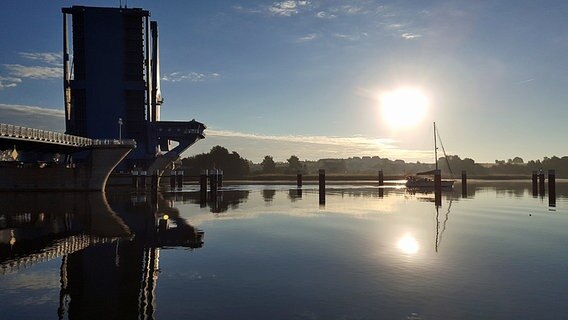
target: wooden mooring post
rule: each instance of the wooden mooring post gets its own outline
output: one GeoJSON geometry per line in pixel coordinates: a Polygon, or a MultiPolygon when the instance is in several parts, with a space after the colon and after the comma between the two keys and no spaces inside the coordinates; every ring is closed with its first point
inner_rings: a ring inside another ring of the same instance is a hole
{"type": "Polygon", "coordinates": [[[157,203],[158,196],[159,182],[159,173],[158,171],[154,171],[152,174],[151,179],[151,186],[150,191],[151,189],[151,195],[152,203],[157,203]]]}
{"type": "Polygon", "coordinates": [[[147,176],[148,172],[146,171],[140,171],[139,189],[145,190],[146,188],[147,176]]]}
{"type": "Polygon", "coordinates": [[[532,171],[532,192],[533,196],[537,196],[538,194],[538,178],[537,171],[532,171]]]}
{"type": "Polygon", "coordinates": [[[223,170],[218,170],[217,173],[217,183],[218,187],[223,187],[223,170]]]}
{"type": "Polygon", "coordinates": [[[325,204],[326,199],[326,193],[325,195],[326,190],[325,181],[325,170],[323,169],[319,169],[319,202],[321,205],[325,204]]]}
{"type": "Polygon", "coordinates": [[[539,195],[544,196],[545,192],[545,177],[544,172],[540,171],[538,176],[539,180],[539,195]]]}
{"type": "Polygon", "coordinates": [[[378,180],[379,186],[383,186],[384,184],[384,175],[383,170],[379,170],[378,175],[378,180]]]}
{"type": "Polygon", "coordinates": [[[212,197],[216,197],[216,195],[218,188],[218,178],[219,176],[217,170],[211,170],[209,173],[210,192],[212,196],[212,197]]]}
{"type": "Polygon", "coordinates": [[[140,172],[137,170],[133,170],[131,171],[132,183],[132,187],[136,190],[138,190],[139,186],[139,178],[140,172]]]}
{"type": "Polygon", "coordinates": [[[170,173],[170,187],[173,191],[175,189],[176,185],[176,172],[175,170],[171,170],[170,173]]]}
{"type": "Polygon", "coordinates": [[[556,205],[556,196],[555,177],[555,170],[551,169],[549,170],[548,171],[548,184],[549,194],[548,192],[549,200],[549,206],[551,207],[555,207],[556,205]]]}
{"type": "Polygon", "coordinates": [[[297,187],[300,188],[302,187],[302,183],[303,183],[302,179],[302,175],[301,173],[297,173],[297,187]]]}
{"type": "Polygon", "coordinates": [[[177,170],[176,172],[177,186],[179,189],[183,188],[184,175],[184,171],[182,170],[177,170]]]}
{"type": "Polygon", "coordinates": [[[207,178],[208,176],[207,169],[200,174],[200,203],[201,207],[205,206],[207,201],[207,178]]]}
{"type": "Polygon", "coordinates": [[[466,170],[462,170],[461,177],[462,196],[463,198],[467,198],[467,174],[466,170]]]}

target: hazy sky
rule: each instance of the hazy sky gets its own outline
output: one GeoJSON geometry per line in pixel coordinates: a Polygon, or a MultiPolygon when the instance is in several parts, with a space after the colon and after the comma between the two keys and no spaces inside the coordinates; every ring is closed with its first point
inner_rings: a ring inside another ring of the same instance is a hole
{"type": "MultiPolygon", "coordinates": [[[[432,162],[432,121],[437,121],[446,151],[484,163],[520,156],[526,160],[568,155],[568,1],[368,1],[364,0],[256,1],[152,1],[130,0],[127,6],[148,9],[159,26],[164,120],[197,120],[206,123],[208,136],[187,151],[185,155],[205,152],[218,143],[257,163],[267,153],[282,161],[294,154],[303,159],[373,155],[395,159],[432,162]],[[402,87],[419,90],[427,97],[428,104],[425,116],[414,126],[399,129],[389,125],[380,111],[379,95],[402,87]]],[[[3,1],[0,17],[0,122],[63,130],[63,102],[61,61],[62,41],[62,8],[74,5],[119,6],[119,1],[20,1],[3,1]]]]}

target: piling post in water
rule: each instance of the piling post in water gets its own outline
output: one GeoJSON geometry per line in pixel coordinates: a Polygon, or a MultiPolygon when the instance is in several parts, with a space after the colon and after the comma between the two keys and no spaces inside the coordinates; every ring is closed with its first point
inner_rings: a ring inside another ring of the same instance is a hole
{"type": "Polygon", "coordinates": [[[440,169],[436,169],[434,173],[434,178],[435,204],[439,206],[440,204],[441,206],[441,171],[440,169]]]}
{"type": "Polygon", "coordinates": [[[297,188],[301,188],[302,186],[302,174],[298,172],[297,175],[297,188]]]}
{"type": "Polygon", "coordinates": [[[201,206],[202,206],[206,205],[207,199],[207,170],[206,170],[200,174],[200,202],[201,206]]]}
{"type": "Polygon", "coordinates": [[[153,190],[157,190],[158,188],[158,184],[159,182],[158,173],[159,172],[155,171],[152,173],[151,182],[151,189],[153,190]]]}
{"type": "Polygon", "coordinates": [[[383,186],[384,184],[384,177],[383,170],[379,170],[378,175],[378,180],[379,186],[383,186]]]}
{"type": "Polygon", "coordinates": [[[218,187],[223,187],[223,170],[218,170],[217,173],[217,183],[218,187]]]}
{"type": "Polygon", "coordinates": [[[157,203],[158,195],[159,178],[159,174],[158,171],[154,171],[152,174],[151,179],[151,195],[152,203],[157,203]]]}
{"type": "Polygon", "coordinates": [[[544,172],[540,171],[538,176],[539,180],[539,194],[542,196],[544,196],[545,192],[545,177],[544,172]]]}
{"type": "Polygon", "coordinates": [[[159,231],[162,232],[166,231],[168,228],[168,220],[164,218],[160,218],[162,219],[159,219],[158,226],[159,231]]]}
{"type": "Polygon", "coordinates": [[[325,183],[325,170],[323,169],[319,169],[319,203],[321,204],[325,204],[325,188],[326,190],[325,183]]]}
{"type": "Polygon", "coordinates": [[[183,170],[178,170],[176,173],[177,183],[177,187],[181,189],[182,187],[183,189],[184,172],[183,170]]]}
{"type": "Polygon", "coordinates": [[[135,170],[133,170],[131,171],[132,177],[132,187],[136,190],[137,190],[139,186],[138,187],[139,179],[139,171],[135,170]]]}
{"type": "Polygon", "coordinates": [[[555,178],[555,171],[554,169],[550,169],[549,171],[548,169],[548,178],[549,198],[549,206],[554,207],[556,204],[556,197],[555,178]]]}
{"type": "Polygon", "coordinates": [[[170,173],[170,186],[171,190],[174,190],[176,186],[176,172],[175,170],[171,170],[170,173]]]}
{"type": "Polygon", "coordinates": [[[142,188],[144,190],[146,189],[147,175],[147,171],[141,171],[140,174],[140,179],[139,184],[141,189],[142,188]]]}
{"type": "Polygon", "coordinates": [[[217,178],[218,177],[217,172],[216,170],[212,170],[210,173],[209,177],[210,183],[210,190],[211,194],[213,197],[216,196],[217,188],[218,185],[216,184],[218,183],[217,178]]]}
{"type": "Polygon", "coordinates": [[[538,194],[538,178],[537,171],[532,171],[532,192],[533,196],[537,196],[538,194]]]}
{"type": "Polygon", "coordinates": [[[466,170],[462,170],[461,176],[462,196],[463,198],[467,198],[467,174],[466,170]]]}

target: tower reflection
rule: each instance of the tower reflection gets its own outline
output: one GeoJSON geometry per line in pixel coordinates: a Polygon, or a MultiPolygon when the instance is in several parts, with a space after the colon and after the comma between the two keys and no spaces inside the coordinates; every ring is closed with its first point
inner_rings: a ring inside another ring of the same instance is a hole
{"type": "Polygon", "coordinates": [[[59,319],[127,319],[135,317],[141,319],[153,319],[155,312],[155,291],[159,274],[160,248],[182,247],[192,250],[202,247],[204,233],[190,225],[169,202],[161,197],[132,196],[128,193],[113,193],[106,197],[103,193],[0,194],[0,199],[5,206],[0,217],[0,270],[2,274],[14,272],[37,263],[61,257],[59,306],[57,312],[59,319]]]}

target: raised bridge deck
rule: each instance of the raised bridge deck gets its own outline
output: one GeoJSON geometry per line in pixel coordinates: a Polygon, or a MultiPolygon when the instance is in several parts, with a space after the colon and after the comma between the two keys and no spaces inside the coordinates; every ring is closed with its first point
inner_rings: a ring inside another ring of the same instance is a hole
{"type": "Polygon", "coordinates": [[[70,149],[77,148],[86,148],[95,146],[110,145],[123,145],[136,146],[135,140],[129,139],[94,139],[67,134],[59,132],[45,130],[20,126],[7,124],[0,124],[0,148],[12,148],[15,146],[20,149],[27,147],[37,148],[41,145],[45,146],[50,145],[55,150],[62,148],[70,149]]]}

